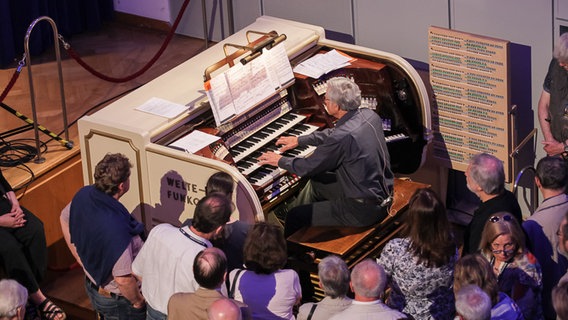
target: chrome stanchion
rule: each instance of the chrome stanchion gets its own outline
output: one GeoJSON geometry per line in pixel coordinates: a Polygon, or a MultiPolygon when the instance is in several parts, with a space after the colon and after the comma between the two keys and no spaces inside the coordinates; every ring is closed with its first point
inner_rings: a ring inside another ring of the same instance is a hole
{"type": "Polygon", "coordinates": [[[34,87],[33,83],[31,58],[29,50],[29,39],[33,29],[38,22],[45,20],[49,22],[52,28],[54,41],[55,52],[58,69],[58,73],[60,85],[60,92],[63,116],[65,137],[67,141],[69,138],[66,107],[65,99],[63,79],[60,52],[58,42],[58,33],[56,23],[49,17],[43,16],[36,19],[31,23],[26,32],[24,44],[29,81],[30,93],[34,128],[37,153],[37,158],[33,161],[36,163],[42,163],[46,160],[41,155],[36,106],[34,87]]]}

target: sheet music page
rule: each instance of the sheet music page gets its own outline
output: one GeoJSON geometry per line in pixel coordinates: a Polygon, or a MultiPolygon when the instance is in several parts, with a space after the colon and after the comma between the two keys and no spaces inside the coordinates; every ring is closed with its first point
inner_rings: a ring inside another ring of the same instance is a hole
{"type": "Polygon", "coordinates": [[[218,127],[225,120],[236,114],[236,109],[227,79],[225,73],[216,76],[210,79],[208,84],[209,88],[206,92],[214,114],[217,125],[218,127]]]}
{"type": "Polygon", "coordinates": [[[203,132],[198,130],[194,130],[194,131],[168,145],[182,149],[189,153],[194,153],[208,146],[219,139],[217,136],[209,134],[203,132]]]}
{"type": "Polygon", "coordinates": [[[284,44],[279,44],[269,50],[265,49],[263,55],[264,57],[263,62],[265,66],[269,71],[269,73],[275,76],[279,87],[280,87],[292,80],[294,77],[290,62],[288,58],[286,50],[284,44]]]}
{"type": "Polygon", "coordinates": [[[235,114],[239,114],[244,109],[251,105],[252,101],[251,92],[253,85],[251,66],[250,63],[245,65],[238,63],[225,72],[228,84],[230,88],[235,110],[235,114]]]}
{"type": "Polygon", "coordinates": [[[298,65],[293,69],[294,72],[308,76],[316,79],[329,72],[346,66],[350,65],[349,61],[353,59],[352,58],[340,53],[334,49],[324,54],[317,54],[298,65]]]}
{"type": "Polygon", "coordinates": [[[153,97],[141,105],[135,108],[137,110],[168,118],[171,119],[176,117],[185,111],[189,111],[189,107],[184,105],[175,103],[159,98],[153,97]]]}

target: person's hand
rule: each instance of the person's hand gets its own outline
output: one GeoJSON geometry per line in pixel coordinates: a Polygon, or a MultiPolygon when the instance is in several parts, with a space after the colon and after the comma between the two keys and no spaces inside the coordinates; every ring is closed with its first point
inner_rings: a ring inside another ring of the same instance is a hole
{"type": "Polygon", "coordinates": [[[257,163],[261,166],[264,165],[271,165],[277,167],[278,167],[278,163],[279,159],[283,156],[274,152],[266,152],[256,159],[260,162],[257,163]]]}
{"type": "Polygon", "coordinates": [[[275,144],[282,147],[278,151],[282,153],[288,150],[296,148],[298,145],[298,137],[294,136],[282,136],[277,140],[275,144]]]}
{"type": "Polygon", "coordinates": [[[146,303],[144,299],[141,299],[141,300],[132,304],[133,308],[137,309],[141,309],[145,307],[146,305],[146,303]]]}
{"type": "Polygon", "coordinates": [[[548,154],[546,155],[552,156],[560,154],[564,152],[564,144],[560,142],[553,140],[551,141],[544,141],[542,142],[544,151],[548,154]]]}
{"type": "Polygon", "coordinates": [[[15,202],[12,206],[11,210],[10,212],[15,214],[22,215],[23,215],[23,211],[20,206],[18,202],[15,202]]]}
{"type": "Polygon", "coordinates": [[[0,216],[0,227],[13,228],[19,228],[24,226],[27,220],[25,220],[23,212],[20,209],[20,212],[18,213],[9,212],[0,216]]]}

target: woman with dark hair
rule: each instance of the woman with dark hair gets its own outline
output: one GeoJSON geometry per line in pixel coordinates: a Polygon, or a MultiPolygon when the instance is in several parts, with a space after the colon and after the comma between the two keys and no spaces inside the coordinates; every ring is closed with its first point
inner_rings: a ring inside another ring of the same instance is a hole
{"type": "Polygon", "coordinates": [[[486,223],[482,233],[479,249],[484,257],[488,260],[494,273],[497,277],[500,290],[508,295],[517,303],[526,319],[543,319],[541,302],[542,282],[542,274],[540,266],[536,258],[525,248],[525,236],[516,219],[510,213],[503,212],[492,215],[486,223]]]}
{"type": "Polygon", "coordinates": [[[248,305],[254,319],[294,319],[293,307],[301,302],[301,289],[298,274],[292,269],[282,269],[287,261],[286,241],[280,227],[263,222],[254,225],[248,234],[244,246],[244,261],[246,269],[235,269],[229,275],[229,296],[248,305]]]}
{"type": "MultiPolygon", "coordinates": [[[[222,236],[212,240],[213,245],[223,250],[227,258],[227,271],[229,272],[236,268],[243,268],[243,250],[245,238],[251,227],[251,224],[232,218],[224,227],[222,236]]],[[[228,173],[219,171],[210,176],[206,184],[205,190],[207,195],[214,193],[226,195],[231,202],[233,197],[234,182],[232,177],[228,173]]]]}
{"type": "Polygon", "coordinates": [[[475,285],[482,289],[490,297],[492,306],[491,313],[491,319],[502,320],[523,320],[524,318],[520,309],[512,299],[504,293],[499,291],[499,286],[495,275],[492,270],[491,266],[485,258],[479,254],[469,254],[459,259],[455,267],[454,274],[454,293],[456,293],[463,287],[470,285],[475,285]]]}
{"type": "Polygon", "coordinates": [[[388,305],[412,316],[416,319],[451,319],[455,313],[454,298],[452,288],[454,266],[458,258],[458,253],[450,223],[447,218],[445,207],[435,193],[429,189],[418,189],[409,202],[409,207],[406,213],[403,234],[407,237],[393,239],[387,243],[378,260],[389,276],[390,295],[387,300],[388,305]]]}

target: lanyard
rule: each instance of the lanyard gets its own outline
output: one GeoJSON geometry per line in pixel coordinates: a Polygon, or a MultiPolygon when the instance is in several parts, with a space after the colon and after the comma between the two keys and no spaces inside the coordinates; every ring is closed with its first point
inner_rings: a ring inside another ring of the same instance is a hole
{"type": "Polygon", "coordinates": [[[208,247],[207,243],[199,239],[194,237],[186,232],[186,231],[181,228],[179,228],[180,232],[189,239],[194,242],[206,248],[208,247]]]}

